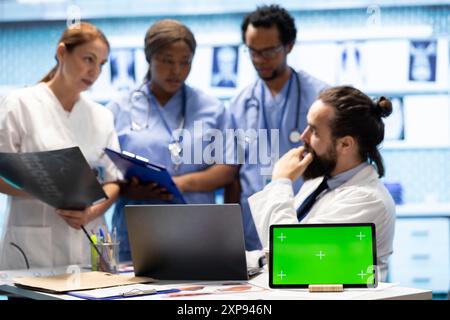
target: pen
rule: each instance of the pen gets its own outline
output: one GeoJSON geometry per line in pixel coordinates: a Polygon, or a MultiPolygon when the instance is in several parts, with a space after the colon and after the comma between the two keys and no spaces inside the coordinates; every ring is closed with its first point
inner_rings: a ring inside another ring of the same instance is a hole
{"type": "Polygon", "coordinates": [[[100,240],[103,244],[105,241],[105,235],[102,228],[100,226],[99,229],[100,240]]]}
{"type": "Polygon", "coordinates": [[[109,233],[110,232],[106,232],[106,243],[112,243],[111,237],[109,233]]]}
{"type": "Polygon", "coordinates": [[[152,294],[156,294],[157,290],[156,289],[142,290],[136,289],[128,292],[125,292],[120,295],[123,297],[129,297],[143,295],[152,294]]]}
{"type": "Polygon", "coordinates": [[[108,253],[108,257],[112,267],[117,265],[117,262],[115,261],[114,250],[115,250],[114,245],[111,240],[111,237],[109,233],[110,232],[106,232],[106,242],[107,246],[106,249],[108,253]]]}
{"type": "Polygon", "coordinates": [[[97,244],[97,238],[95,234],[92,234],[90,237],[92,241],[93,244],[97,244]]]}
{"type": "Polygon", "coordinates": [[[185,297],[195,296],[204,295],[209,295],[213,293],[211,292],[189,292],[185,293],[174,291],[174,293],[172,294],[167,295],[168,298],[185,297]]]}
{"type": "MultiPolygon", "coordinates": [[[[91,262],[92,266],[91,267],[92,271],[98,271],[98,255],[94,248],[91,248],[91,262]]],[[[92,232],[91,236],[90,234],[91,243],[95,244],[96,246],[97,242],[97,238],[96,235],[92,232]]]]}
{"type": "Polygon", "coordinates": [[[113,233],[112,237],[113,243],[117,243],[117,229],[115,226],[113,229],[113,233]]]}
{"type": "MultiPolygon", "coordinates": [[[[108,266],[108,265],[104,259],[97,246],[96,243],[93,242],[93,240],[86,230],[84,226],[81,226],[82,229],[85,234],[95,250],[99,256],[101,263],[102,263],[106,266],[108,266]]],[[[95,236],[94,234],[93,236],[95,236]]]]}
{"type": "Polygon", "coordinates": [[[83,231],[87,237],[88,239],[91,243],[98,254],[101,255],[99,250],[96,245],[96,243],[94,243],[93,239],[96,239],[95,235],[93,234],[91,239],[91,237],[86,230],[84,226],[81,226],[81,227],[83,231]]]}
{"type": "Polygon", "coordinates": [[[182,290],[178,289],[170,289],[158,290],[154,289],[144,290],[136,289],[128,292],[123,293],[121,296],[124,297],[134,297],[139,296],[146,295],[163,294],[180,292],[182,290]]]}
{"type": "Polygon", "coordinates": [[[157,290],[156,294],[163,294],[172,293],[179,292],[182,290],[178,289],[175,288],[173,289],[157,290]]]}

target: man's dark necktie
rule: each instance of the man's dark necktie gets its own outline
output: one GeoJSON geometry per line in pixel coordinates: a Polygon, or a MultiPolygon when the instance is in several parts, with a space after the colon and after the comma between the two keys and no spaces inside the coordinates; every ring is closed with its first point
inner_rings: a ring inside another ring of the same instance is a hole
{"type": "Polygon", "coordinates": [[[297,215],[299,223],[308,213],[312,207],[315,202],[317,197],[325,190],[328,189],[327,178],[328,177],[324,177],[322,181],[319,185],[303,202],[297,210],[297,215]]]}

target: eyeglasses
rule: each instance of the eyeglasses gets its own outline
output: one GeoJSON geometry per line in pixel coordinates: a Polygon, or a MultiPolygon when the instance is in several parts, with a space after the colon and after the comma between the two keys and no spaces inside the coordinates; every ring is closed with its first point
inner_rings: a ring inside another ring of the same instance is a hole
{"type": "Polygon", "coordinates": [[[270,59],[275,58],[278,53],[285,47],[283,46],[285,45],[281,44],[275,47],[261,50],[257,50],[249,47],[247,47],[248,52],[249,50],[250,55],[252,58],[261,57],[266,59],[270,59]]]}

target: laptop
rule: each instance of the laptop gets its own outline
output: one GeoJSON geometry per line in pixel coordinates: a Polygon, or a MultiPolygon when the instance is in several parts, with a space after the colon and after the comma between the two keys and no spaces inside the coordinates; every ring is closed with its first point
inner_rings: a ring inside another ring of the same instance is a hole
{"type": "Polygon", "coordinates": [[[137,276],[147,276],[161,280],[210,280],[214,281],[243,280],[248,280],[243,228],[240,205],[236,204],[191,204],[181,205],[171,204],[169,205],[131,205],[125,207],[125,213],[134,271],[137,276]]]}
{"type": "Polygon", "coordinates": [[[322,285],[342,284],[344,288],[372,288],[377,286],[376,263],[377,259],[375,229],[375,225],[371,223],[356,223],[352,224],[317,224],[271,225],[270,230],[269,287],[274,288],[306,288],[310,285],[322,285]]]}

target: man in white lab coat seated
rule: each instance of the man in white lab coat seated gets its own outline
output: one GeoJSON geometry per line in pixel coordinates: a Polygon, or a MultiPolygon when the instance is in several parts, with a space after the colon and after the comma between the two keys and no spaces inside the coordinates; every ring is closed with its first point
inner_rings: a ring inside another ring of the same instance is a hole
{"type": "Polygon", "coordinates": [[[392,111],[391,102],[382,96],[375,103],[366,95],[355,88],[343,86],[328,89],[322,92],[310,108],[307,117],[308,124],[302,135],[304,145],[290,150],[275,164],[272,174],[272,181],[263,190],[249,197],[249,203],[259,236],[266,251],[269,247],[269,227],[274,224],[349,223],[374,223],[376,227],[377,253],[377,262],[380,280],[384,281],[386,277],[388,260],[393,251],[392,247],[395,223],[395,203],[379,178],[385,174],[381,156],[377,148],[384,138],[384,125],[382,118],[388,116],[392,111]],[[302,176],[305,182],[297,195],[293,194],[292,182],[302,176]]]}

